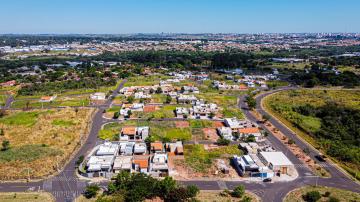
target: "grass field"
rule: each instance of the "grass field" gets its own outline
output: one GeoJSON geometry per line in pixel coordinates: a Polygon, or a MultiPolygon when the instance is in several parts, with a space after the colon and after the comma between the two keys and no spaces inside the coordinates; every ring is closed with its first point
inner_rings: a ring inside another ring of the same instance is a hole
{"type": "Polygon", "coordinates": [[[6,102],[8,96],[5,94],[0,94],[0,106],[4,106],[6,102]]]}
{"type": "Polygon", "coordinates": [[[330,197],[333,197],[337,199],[342,202],[359,201],[360,201],[360,194],[352,192],[345,190],[328,187],[323,187],[317,186],[319,187],[311,186],[307,186],[299,189],[296,189],[287,194],[288,195],[284,198],[284,202],[303,202],[305,201],[302,196],[308,192],[313,191],[319,191],[322,196],[322,198],[318,201],[321,202],[325,202],[330,201],[330,197]],[[330,192],[330,196],[326,197],[325,195],[324,197],[325,192],[330,192]]]}
{"type": "MultiPolygon", "coordinates": [[[[305,116],[295,111],[294,108],[308,104],[316,108],[325,106],[327,102],[334,102],[341,106],[352,109],[360,110],[360,90],[292,90],[290,91],[284,91],[269,96],[265,98],[263,103],[265,108],[298,135],[316,148],[320,150],[325,154],[326,152],[326,148],[323,144],[319,144],[320,140],[313,135],[320,129],[322,122],[319,118],[312,116],[305,116]]],[[[343,168],[356,178],[358,176],[360,171],[358,165],[348,162],[342,162],[332,157],[332,160],[338,163],[343,168]]]]}
{"type": "Polygon", "coordinates": [[[50,193],[42,192],[15,192],[1,192],[0,195],[0,201],[3,202],[45,202],[49,202],[56,201],[50,193]]]}
{"type": "Polygon", "coordinates": [[[50,102],[42,103],[38,101],[40,100],[35,98],[29,99],[17,99],[13,102],[11,107],[14,108],[24,108],[28,106],[28,107],[33,108],[51,107],[55,107],[64,106],[62,107],[88,106],[90,103],[89,97],[88,93],[83,95],[69,96],[61,96],[57,97],[54,101],[50,102]]]}
{"type": "Polygon", "coordinates": [[[206,150],[203,145],[197,144],[195,145],[185,145],[184,147],[184,151],[185,161],[187,165],[197,172],[207,172],[209,168],[210,168],[212,164],[214,159],[219,158],[228,158],[233,155],[241,155],[242,153],[240,149],[239,150],[237,145],[233,145],[221,147],[217,148],[218,149],[206,150]]]}
{"type": "Polygon", "coordinates": [[[54,173],[70,156],[77,147],[81,136],[85,137],[88,130],[90,119],[94,109],[78,109],[78,111],[71,109],[60,109],[56,110],[44,110],[22,111],[10,111],[7,115],[0,119],[0,126],[4,131],[5,135],[0,137],[0,141],[8,140],[10,143],[10,149],[4,151],[0,151],[0,180],[24,179],[27,178],[29,173],[31,178],[40,178],[54,173]]]}
{"type": "Polygon", "coordinates": [[[132,77],[128,79],[124,86],[128,87],[131,86],[151,86],[157,84],[159,84],[160,80],[170,79],[170,76],[158,75],[152,75],[150,76],[140,76],[132,77]]]}

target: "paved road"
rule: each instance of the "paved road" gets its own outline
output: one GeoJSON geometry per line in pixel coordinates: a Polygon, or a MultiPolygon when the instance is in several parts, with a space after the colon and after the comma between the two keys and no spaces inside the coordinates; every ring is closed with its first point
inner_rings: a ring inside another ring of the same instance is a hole
{"type": "MultiPolygon", "coordinates": [[[[286,146],[281,143],[278,139],[269,134],[268,141],[278,150],[283,151],[286,155],[296,166],[299,176],[296,180],[288,182],[283,182],[267,183],[246,181],[217,181],[213,180],[189,181],[180,181],[181,184],[188,185],[192,184],[196,185],[203,190],[215,190],[232,189],[240,184],[244,185],[246,189],[258,195],[264,202],[282,201],[283,197],[290,191],[295,188],[307,185],[319,185],[335,187],[353,191],[360,192],[360,187],[341,172],[336,169],[336,167],[328,163],[321,164],[331,172],[332,177],[327,179],[317,177],[299,160],[290,152],[286,146]]],[[[35,191],[41,190],[49,192],[53,194],[57,201],[61,202],[66,201],[71,201],[76,197],[82,193],[88,182],[77,179],[76,174],[75,163],[80,155],[84,155],[94,147],[98,143],[97,135],[103,124],[111,121],[102,118],[102,114],[103,110],[109,108],[112,100],[108,100],[103,106],[100,106],[98,111],[94,116],[91,130],[87,139],[75,156],[58,175],[46,180],[37,182],[23,183],[0,183],[0,191],[8,192],[10,191],[17,192],[30,190],[35,191]]],[[[281,132],[295,140],[300,147],[305,147],[306,145],[289,131],[288,129],[274,119],[268,120],[277,127],[281,132]]],[[[252,121],[258,122],[252,114],[247,109],[244,96],[240,98],[239,106],[243,111],[247,118],[252,121]]],[[[262,114],[266,113],[259,104],[261,99],[276,91],[271,91],[257,97],[257,109],[262,114]]],[[[124,80],[113,93],[115,97],[124,84],[124,80]]],[[[317,154],[316,150],[310,148],[312,157],[317,154]]],[[[102,186],[106,186],[106,183],[101,183],[102,186]]],[[[263,124],[259,123],[260,127],[263,124]]]]}

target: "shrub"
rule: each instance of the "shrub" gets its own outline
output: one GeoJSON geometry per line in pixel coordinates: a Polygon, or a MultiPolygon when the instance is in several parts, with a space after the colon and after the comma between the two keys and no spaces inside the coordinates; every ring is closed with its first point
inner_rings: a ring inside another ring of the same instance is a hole
{"type": "Polygon", "coordinates": [[[186,187],[187,191],[187,194],[189,198],[193,198],[196,197],[196,196],[199,192],[200,191],[198,187],[194,185],[190,185],[186,187]]]}
{"type": "Polygon", "coordinates": [[[86,197],[88,199],[96,197],[97,193],[100,189],[101,188],[97,185],[88,185],[86,188],[85,192],[83,193],[84,197],[86,197]]]}
{"type": "Polygon", "coordinates": [[[314,202],[318,201],[321,197],[321,194],[317,191],[309,191],[311,192],[307,192],[304,196],[303,194],[303,199],[308,202],[314,202]]]}
{"type": "Polygon", "coordinates": [[[10,141],[6,140],[3,140],[2,145],[2,149],[0,150],[5,151],[9,149],[10,149],[10,141]]]}
{"type": "Polygon", "coordinates": [[[242,185],[235,187],[232,193],[232,196],[239,198],[243,197],[243,196],[245,192],[245,187],[242,185]]]}
{"type": "Polygon", "coordinates": [[[329,197],[331,194],[331,192],[327,191],[326,191],[323,196],[325,197],[329,197]]]}
{"type": "Polygon", "coordinates": [[[340,202],[340,200],[339,199],[334,197],[330,197],[328,201],[329,202],[340,202]]]}
{"type": "Polygon", "coordinates": [[[220,145],[229,145],[230,144],[230,140],[222,138],[221,138],[217,140],[217,144],[220,145]]]}

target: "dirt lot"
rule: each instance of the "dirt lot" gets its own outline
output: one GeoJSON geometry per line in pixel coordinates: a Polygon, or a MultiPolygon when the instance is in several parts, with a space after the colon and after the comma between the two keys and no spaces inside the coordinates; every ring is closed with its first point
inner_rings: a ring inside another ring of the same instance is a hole
{"type": "Polygon", "coordinates": [[[65,109],[21,111],[12,111],[2,118],[0,118],[0,127],[4,132],[4,136],[0,136],[0,142],[9,141],[9,147],[5,150],[0,151],[0,180],[26,179],[29,175],[31,179],[44,177],[54,173],[64,164],[78,146],[80,138],[86,138],[89,128],[91,119],[94,109],[74,109],[68,108],[65,109]]]}
{"type": "Polygon", "coordinates": [[[217,141],[219,138],[219,137],[215,128],[204,128],[202,129],[204,134],[205,134],[205,139],[213,141],[217,141]]]}
{"type": "Polygon", "coordinates": [[[241,178],[236,171],[230,164],[230,157],[234,154],[240,154],[241,152],[236,149],[236,146],[231,146],[221,147],[214,145],[209,145],[205,146],[201,145],[185,145],[184,156],[175,156],[171,157],[169,165],[170,169],[173,171],[172,175],[175,179],[180,180],[202,179],[207,178],[217,179],[236,180],[240,180],[241,178]],[[217,163],[221,159],[229,170],[229,174],[224,174],[219,167],[217,163]]]}
{"type": "Polygon", "coordinates": [[[175,124],[177,128],[186,128],[190,127],[190,125],[188,121],[176,121],[175,124]]]}

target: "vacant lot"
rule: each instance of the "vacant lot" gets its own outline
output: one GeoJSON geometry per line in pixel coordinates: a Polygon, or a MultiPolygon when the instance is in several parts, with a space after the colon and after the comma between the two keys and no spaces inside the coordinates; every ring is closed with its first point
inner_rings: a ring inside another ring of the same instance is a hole
{"type": "Polygon", "coordinates": [[[233,145],[220,147],[208,150],[205,149],[204,145],[200,145],[198,144],[196,145],[185,145],[184,149],[185,163],[192,169],[196,172],[207,173],[212,165],[213,165],[215,159],[220,158],[229,158],[233,155],[241,155],[242,152],[239,150],[237,145],[233,145]]]}
{"type": "Polygon", "coordinates": [[[18,193],[10,192],[3,192],[1,193],[0,194],[0,201],[3,202],[44,202],[44,201],[48,202],[55,201],[52,195],[48,193],[44,193],[26,192],[16,192],[18,193]]]}
{"type": "Polygon", "coordinates": [[[150,86],[161,83],[160,82],[160,80],[165,80],[171,77],[167,76],[161,75],[152,75],[150,76],[138,76],[129,78],[125,84],[125,86],[150,86]]]}
{"type": "Polygon", "coordinates": [[[0,141],[9,141],[11,147],[0,151],[0,179],[4,180],[21,179],[26,179],[29,174],[31,178],[40,178],[51,174],[57,171],[71,155],[77,147],[79,143],[80,137],[85,138],[87,133],[90,120],[94,109],[60,109],[58,110],[44,110],[22,111],[12,111],[0,119],[0,128],[4,130],[4,135],[0,137],[0,141]]]}
{"type": "Polygon", "coordinates": [[[230,202],[241,202],[243,199],[248,197],[251,198],[251,202],[257,202],[261,200],[254,194],[249,192],[246,192],[242,198],[238,198],[230,196],[231,195],[222,194],[221,192],[217,191],[200,191],[196,198],[197,199],[202,202],[225,202],[223,201],[230,202]]]}
{"type": "Polygon", "coordinates": [[[314,146],[330,156],[335,158],[346,170],[354,176],[358,176],[360,169],[360,153],[358,141],[359,135],[358,129],[360,121],[359,117],[360,111],[360,90],[295,90],[279,92],[264,99],[264,106],[295,132],[314,146]]]}
{"type": "Polygon", "coordinates": [[[287,194],[288,195],[284,198],[284,202],[304,202],[303,195],[304,195],[308,192],[313,191],[319,191],[322,196],[319,202],[323,202],[330,201],[330,198],[335,198],[342,202],[356,201],[360,201],[360,194],[352,192],[345,190],[328,187],[323,187],[317,186],[319,187],[311,186],[307,186],[299,189],[296,189],[287,194]],[[327,196],[324,194],[327,192],[331,193],[329,194],[331,195],[327,196]]]}
{"type": "Polygon", "coordinates": [[[83,95],[62,96],[57,97],[54,101],[50,102],[43,103],[39,102],[40,98],[22,99],[17,99],[13,102],[11,107],[14,108],[30,108],[55,107],[64,106],[62,107],[71,106],[69,107],[78,106],[86,106],[90,105],[89,94],[85,94],[83,95]]]}

